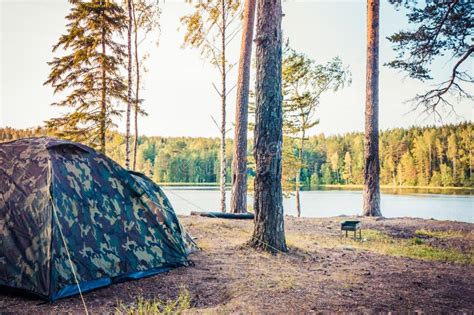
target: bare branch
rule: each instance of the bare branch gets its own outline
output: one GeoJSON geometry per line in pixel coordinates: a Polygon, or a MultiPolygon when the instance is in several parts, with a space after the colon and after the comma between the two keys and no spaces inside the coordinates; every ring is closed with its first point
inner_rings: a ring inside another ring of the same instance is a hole
{"type": "Polygon", "coordinates": [[[235,89],[236,85],[235,83],[234,86],[228,90],[228,92],[226,93],[226,97],[227,96],[235,89]]]}
{"type": "Polygon", "coordinates": [[[420,107],[424,107],[423,113],[429,113],[437,115],[435,116],[440,116],[437,108],[442,105],[450,108],[450,113],[456,113],[453,105],[447,98],[448,95],[453,95],[458,97],[456,98],[466,98],[470,99],[474,98],[455,81],[458,80],[465,82],[472,82],[471,76],[464,72],[458,72],[458,69],[462,63],[466,61],[469,56],[474,53],[474,46],[470,46],[464,55],[457,61],[452,70],[452,73],[450,79],[438,85],[438,88],[430,90],[423,94],[416,95],[411,101],[415,104],[414,110],[418,110],[420,107]]]}
{"type": "Polygon", "coordinates": [[[214,123],[220,132],[221,132],[221,129],[219,125],[212,115],[210,115],[211,118],[214,123]]]}
{"type": "Polygon", "coordinates": [[[215,90],[220,97],[222,97],[222,94],[213,82],[212,85],[215,90]]]}

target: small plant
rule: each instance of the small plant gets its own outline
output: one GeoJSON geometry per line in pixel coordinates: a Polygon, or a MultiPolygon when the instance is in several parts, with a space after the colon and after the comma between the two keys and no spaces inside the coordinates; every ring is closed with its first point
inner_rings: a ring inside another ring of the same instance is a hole
{"type": "Polygon", "coordinates": [[[281,278],[278,279],[278,286],[281,290],[285,291],[294,289],[296,286],[296,281],[294,277],[290,275],[282,275],[281,278]]]}
{"type": "Polygon", "coordinates": [[[134,304],[130,305],[126,305],[120,302],[118,307],[115,313],[118,314],[141,315],[146,315],[150,314],[155,315],[162,315],[181,314],[185,311],[189,309],[191,305],[191,300],[190,295],[187,289],[181,289],[179,295],[175,300],[171,300],[163,301],[158,299],[150,300],[145,300],[143,297],[139,296],[134,304]]]}
{"type": "Polygon", "coordinates": [[[412,246],[413,245],[421,245],[425,242],[423,240],[417,237],[415,237],[411,239],[412,246]]]}

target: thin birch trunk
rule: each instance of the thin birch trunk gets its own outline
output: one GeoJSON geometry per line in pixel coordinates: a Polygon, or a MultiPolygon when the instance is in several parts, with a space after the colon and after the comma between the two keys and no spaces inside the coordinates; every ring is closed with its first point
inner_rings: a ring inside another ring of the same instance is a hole
{"type": "Polygon", "coordinates": [[[225,1],[221,0],[222,8],[222,25],[221,48],[221,77],[222,81],[221,100],[221,135],[220,158],[220,188],[221,198],[220,207],[222,212],[226,212],[226,197],[225,193],[226,175],[226,109],[226,57],[225,53],[226,43],[225,44],[226,36],[226,24],[225,5],[225,1]]]}
{"type": "Polygon", "coordinates": [[[128,18],[127,45],[128,43],[128,85],[127,98],[126,121],[126,134],[125,138],[126,142],[125,162],[125,166],[128,170],[130,167],[130,135],[131,137],[130,128],[130,120],[132,101],[132,44],[131,40],[132,28],[132,0],[127,0],[128,18]]]}
{"type": "Polygon", "coordinates": [[[134,133],[133,156],[133,164],[132,168],[135,172],[136,168],[137,157],[138,141],[138,117],[139,107],[140,75],[140,68],[138,50],[138,27],[136,17],[135,6],[132,0],[132,6],[134,26],[134,40],[135,60],[136,76],[135,93],[134,116],[134,133]]]}

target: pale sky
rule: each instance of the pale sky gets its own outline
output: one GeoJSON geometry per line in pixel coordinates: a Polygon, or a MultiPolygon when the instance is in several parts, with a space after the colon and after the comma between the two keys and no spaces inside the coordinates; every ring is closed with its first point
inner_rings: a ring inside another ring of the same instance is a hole
{"type": "MultiPolygon", "coordinates": [[[[181,48],[183,32],[178,30],[180,17],[190,11],[190,6],[181,1],[161,1],[162,10],[160,43],[158,47],[152,44],[146,46],[150,55],[147,65],[149,71],[144,76],[145,90],[141,92],[145,100],[144,108],[150,115],[140,120],[140,130],[147,135],[172,136],[219,136],[218,130],[210,116],[219,118],[220,103],[211,83],[219,84],[218,72],[204,61],[197,51],[181,48]]],[[[65,0],[0,0],[1,19],[0,40],[1,77],[0,82],[0,127],[8,126],[22,128],[37,126],[49,118],[57,116],[63,110],[49,106],[55,98],[50,87],[42,85],[50,70],[46,62],[53,59],[51,48],[65,31],[65,16],[69,11],[69,3],[65,0]]],[[[292,47],[321,63],[325,63],[336,55],[352,70],[353,82],[351,86],[336,93],[329,93],[323,97],[317,115],[321,122],[309,134],[336,134],[351,131],[363,131],[364,120],[366,20],[365,1],[284,1],[283,35],[289,38],[292,47]]],[[[380,129],[433,124],[433,117],[420,116],[416,113],[408,113],[411,107],[403,102],[449,76],[451,62],[437,59],[435,70],[437,81],[425,83],[405,78],[405,74],[381,66],[394,56],[390,43],[385,38],[401,28],[407,28],[406,18],[403,12],[397,12],[386,1],[382,1],[381,12],[380,63],[380,129]]],[[[473,104],[465,102],[457,104],[456,110],[459,117],[452,116],[445,118],[444,122],[473,121],[473,104]]],[[[235,91],[229,95],[227,121],[231,129],[235,111],[235,91]]],[[[240,34],[229,48],[229,60],[237,61],[240,44],[240,34]]],[[[235,69],[229,76],[229,88],[235,84],[237,73],[235,69]]],[[[119,128],[123,132],[125,123],[118,120],[119,128]]],[[[472,60],[468,67],[474,68],[472,60]]],[[[229,137],[234,136],[231,130],[229,137]]]]}

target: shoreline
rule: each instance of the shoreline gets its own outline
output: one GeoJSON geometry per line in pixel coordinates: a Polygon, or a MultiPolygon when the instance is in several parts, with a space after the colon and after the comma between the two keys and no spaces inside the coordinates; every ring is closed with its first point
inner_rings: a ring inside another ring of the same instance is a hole
{"type": "MultiPolygon", "coordinates": [[[[459,187],[451,186],[447,187],[439,186],[404,186],[384,185],[380,185],[380,189],[405,190],[403,189],[422,190],[437,190],[450,191],[448,190],[465,191],[474,192],[474,187],[459,187]]],[[[331,188],[343,190],[362,190],[364,186],[361,184],[324,184],[326,185],[309,186],[302,186],[302,191],[315,190],[323,190],[327,188],[331,188]]],[[[200,183],[192,182],[157,182],[156,184],[160,186],[167,187],[219,187],[219,183],[213,182],[204,182],[200,183]]],[[[226,187],[230,189],[231,184],[227,182],[226,187]]]]}

